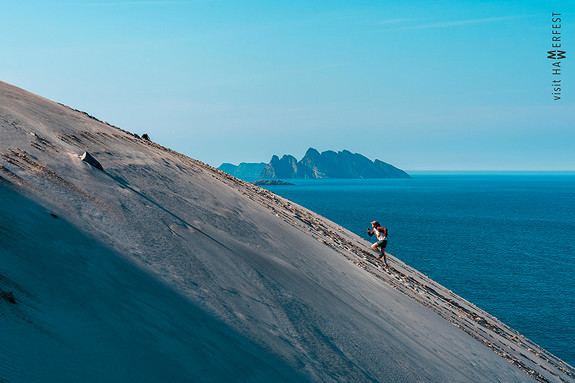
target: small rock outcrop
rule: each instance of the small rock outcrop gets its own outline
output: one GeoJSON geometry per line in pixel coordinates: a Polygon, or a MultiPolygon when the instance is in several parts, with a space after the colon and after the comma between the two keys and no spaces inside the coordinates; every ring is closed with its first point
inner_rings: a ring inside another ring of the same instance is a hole
{"type": "Polygon", "coordinates": [[[254,182],[253,183],[253,184],[258,186],[283,185],[294,185],[294,184],[287,182],[279,180],[259,180],[254,182]]]}
{"type": "Polygon", "coordinates": [[[81,156],[81,160],[85,162],[98,169],[103,171],[103,168],[101,164],[91,155],[87,152],[83,152],[85,153],[81,156]]]}

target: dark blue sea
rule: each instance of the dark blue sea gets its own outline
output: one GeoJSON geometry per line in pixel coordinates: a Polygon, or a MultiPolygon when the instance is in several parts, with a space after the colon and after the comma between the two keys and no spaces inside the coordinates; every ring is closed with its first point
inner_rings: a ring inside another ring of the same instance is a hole
{"type": "Polygon", "coordinates": [[[295,186],[266,186],[267,189],[314,211],[367,239],[366,230],[371,220],[377,220],[389,230],[388,252],[490,313],[566,362],[575,365],[575,173],[554,174],[513,173],[437,174],[417,173],[410,179],[354,180],[289,180],[295,186]]]}

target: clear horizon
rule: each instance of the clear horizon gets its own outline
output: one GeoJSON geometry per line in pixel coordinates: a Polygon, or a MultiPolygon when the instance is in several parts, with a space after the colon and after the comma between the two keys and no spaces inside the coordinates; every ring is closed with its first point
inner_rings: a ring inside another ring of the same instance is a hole
{"type": "Polygon", "coordinates": [[[308,148],[339,151],[345,149],[413,171],[451,169],[463,171],[575,171],[575,78],[571,55],[575,17],[574,2],[517,1],[415,2],[327,1],[307,2],[299,1],[267,3],[248,0],[240,3],[227,1],[24,0],[4,4],[5,19],[1,25],[0,80],[88,113],[131,132],[149,135],[153,141],[216,167],[223,163],[266,162],[274,155],[290,154],[300,159],[308,148]],[[565,59],[548,59],[550,49],[566,51],[565,59]],[[559,47],[551,47],[554,36],[559,47]]]}

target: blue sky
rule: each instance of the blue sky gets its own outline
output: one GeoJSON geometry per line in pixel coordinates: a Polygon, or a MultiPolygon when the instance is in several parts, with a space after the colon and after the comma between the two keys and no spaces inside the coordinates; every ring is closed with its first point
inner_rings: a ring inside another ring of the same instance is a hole
{"type": "Polygon", "coordinates": [[[575,170],[575,69],[574,65],[575,3],[566,1],[340,1],[239,1],[199,0],[195,1],[1,0],[3,17],[0,27],[0,80],[84,111],[127,130],[141,134],[147,132],[154,141],[217,167],[223,162],[268,162],[273,154],[291,154],[300,159],[308,147],[324,150],[348,150],[385,161],[407,170],[575,170]],[[561,61],[561,101],[552,100],[552,66],[546,52],[551,49],[552,11],[561,13],[561,40],[568,57],[561,61]]]}

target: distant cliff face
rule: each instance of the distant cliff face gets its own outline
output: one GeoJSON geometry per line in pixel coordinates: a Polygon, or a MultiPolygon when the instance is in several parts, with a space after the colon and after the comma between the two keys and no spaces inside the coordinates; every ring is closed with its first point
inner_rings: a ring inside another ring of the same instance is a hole
{"type": "Polygon", "coordinates": [[[276,155],[274,155],[269,163],[260,174],[259,178],[296,178],[298,168],[298,164],[296,158],[290,155],[284,155],[281,159],[276,155]]]}
{"type": "Polygon", "coordinates": [[[292,155],[284,155],[281,159],[275,154],[270,162],[260,174],[260,178],[411,178],[408,174],[402,170],[379,160],[372,161],[363,155],[344,150],[339,152],[327,151],[321,153],[315,149],[310,148],[299,162],[292,155]]]}

